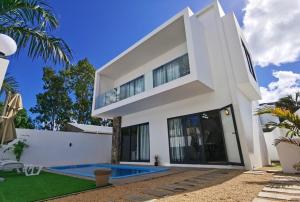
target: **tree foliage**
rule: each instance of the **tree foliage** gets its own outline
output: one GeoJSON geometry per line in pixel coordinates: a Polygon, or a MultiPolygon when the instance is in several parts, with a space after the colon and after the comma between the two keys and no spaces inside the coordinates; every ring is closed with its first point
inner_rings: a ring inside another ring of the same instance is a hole
{"type": "Polygon", "coordinates": [[[36,95],[37,102],[35,106],[29,110],[37,115],[35,120],[39,127],[43,129],[52,130],[61,130],[67,122],[71,121],[72,113],[72,102],[68,94],[68,89],[65,84],[65,78],[62,72],[57,73],[53,69],[49,67],[45,67],[43,70],[43,80],[44,84],[43,86],[44,92],[36,95]]]}
{"type": "Polygon", "coordinates": [[[64,71],[64,75],[66,76],[67,80],[67,85],[70,93],[73,98],[72,110],[73,114],[72,119],[81,124],[100,124],[99,119],[93,119],[91,116],[92,107],[93,93],[94,80],[95,72],[95,68],[89,62],[87,59],[84,59],[79,61],[76,65],[73,65],[69,68],[64,71]]]}
{"type": "Polygon", "coordinates": [[[68,46],[65,41],[50,34],[52,32],[58,28],[59,23],[50,5],[43,0],[0,0],[0,32],[11,36],[16,42],[18,46],[18,51],[24,48],[28,48],[28,56],[34,59],[37,58],[42,58],[46,62],[50,60],[55,63],[60,63],[69,64],[72,55],[71,50],[68,46]]]}
{"type": "Polygon", "coordinates": [[[265,107],[265,108],[260,109],[257,111],[257,115],[266,114],[272,114],[272,115],[284,120],[284,121],[277,123],[273,122],[267,123],[270,125],[276,127],[283,128],[287,129],[286,137],[281,138],[276,140],[275,144],[277,145],[281,142],[285,142],[299,146],[299,141],[294,140],[293,138],[298,137],[300,137],[300,118],[297,114],[293,113],[287,109],[277,107],[273,108],[269,107],[265,107]]]}
{"type": "Polygon", "coordinates": [[[35,127],[33,122],[31,118],[29,117],[27,112],[26,109],[23,109],[19,111],[16,116],[14,122],[16,128],[17,128],[34,129],[35,127]]]}
{"type": "Polygon", "coordinates": [[[51,68],[44,68],[44,73],[43,77],[44,85],[44,92],[37,95],[37,102],[36,106],[30,109],[31,112],[37,114],[35,121],[40,128],[51,130],[62,130],[65,124],[72,121],[77,123],[84,124],[102,125],[111,126],[113,121],[93,118],[91,115],[92,108],[93,92],[95,72],[95,68],[91,65],[87,59],[83,59],[76,64],[64,69],[57,73],[51,68]]]}
{"type": "Polygon", "coordinates": [[[299,101],[300,96],[300,92],[298,92],[294,95],[296,96],[290,95],[289,95],[285,97],[278,99],[280,100],[275,103],[275,105],[276,107],[286,109],[293,113],[297,111],[300,107],[300,99],[299,101]]]}

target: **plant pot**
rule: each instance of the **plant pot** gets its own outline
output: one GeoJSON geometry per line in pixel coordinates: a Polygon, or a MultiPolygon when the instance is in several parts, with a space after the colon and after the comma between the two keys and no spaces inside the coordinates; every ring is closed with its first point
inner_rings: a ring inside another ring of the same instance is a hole
{"type": "Polygon", "coordinates": [[[299,147],[295,145],[284,142],[280,142],[276,147],[281,165],[284,173],[296,173],[298,172],[293,166],[296,164],[300,162],[300,147],[299,147]]]}
{"type": "Polygon", "coordinates": [[[157,166],[158,166],[158,162],[155,162],[154,165],[157,166]]]}

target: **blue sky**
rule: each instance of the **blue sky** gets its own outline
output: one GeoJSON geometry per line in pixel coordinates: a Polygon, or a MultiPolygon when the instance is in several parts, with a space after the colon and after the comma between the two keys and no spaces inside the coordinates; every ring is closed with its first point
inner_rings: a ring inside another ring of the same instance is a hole
{"type": "MultiPolygon", "coordinates": [[[[131,45],[178,12],[188,6],[195,12],[208,5],[212,0],[132,0],[128,1],[114,0],[107,1],[91,0],[87,1],[55,0],[50,1],[60,22],[60,27],[54,34],[63,38],[69,45],[73,51],[74,55],[74,62],[80,59],[87,57],[92,64],[97,68],[109,61],[131,45]]],[[[36,100],[35,95],[42,91],[42,67],[47,66],[51,66],[58,70],[63,67],[45,63],[39,60],[32,61],[26,54],[26,50],[17,57],[10,57],[11,63],[9,67],[8,72],[15,76],[20,85],[20,91],[23,97],[24,106],[28,109],[35,105],[36,100]]],[[[259,67],[256,68],[257,77],[261,86],[267,87],[269,83],[279,79],[272,76],[272,72],[277,71],[292,71],[299,74],[299,68],[300,62],[292,62],[281,66],[269,65],[263,68],[259,67]]],[[[243,9],[247,2],[243,0],[219,0],[226,12],[234,11],[242,27],[244,13],[243,9]]]]}

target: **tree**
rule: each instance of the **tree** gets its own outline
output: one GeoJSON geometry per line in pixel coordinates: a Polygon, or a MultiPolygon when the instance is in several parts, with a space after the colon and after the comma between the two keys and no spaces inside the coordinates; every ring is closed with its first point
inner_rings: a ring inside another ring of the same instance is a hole
{"type": "Polygon", "coordinates": [[[3,79],[3,83],[2,85],[0,94],[3,95],[3,94],[7,95],[9,93],[7,92],[11,92],[14,93],[18,91],[19,84],[18,83],[15,78],[8,73],[5,76],[4,81],[3,79]]]}
{"type": "Polygon", "coordinates": [[[70,49],[65,41],[50,34],[53,31],[59,27],[59,23],[50,6],[43,0],[0,0],[0,32],[8,35],[14,39],[18,46],[18,51],[24,48],[28,48],[28,56],[34,59],[37,58],[42,58],[46,62],[50,60],[55,63],[62,63],[69,64],[72,54],[70,49]]]}
{"type": "Polygon", "coordinates": [[[300,99],[299,101],[300,96],[300,92],[297,92],[294,97],[291,95],[289,95],[285,97],[278,99],[280,100],[275,103],[275,105],[276,107],[286,109],[293,113],[297,111],[300,107],[300,99]]]}
{"type": "Polygon", "coordinates": [[[16,128],[20,128],[33,129],[35,128],[32,120],[28,115],[26,109],[23,109],[19,111],[16,116],[14,122],[16,128]]]}
{"type": "Polygon", "coordinates": [[[77,123],[84,124],[100,124],[99,120],[91,118],[91,115],[93,95],[94,78],[95,74],[95,68],[89,62],[86,58],[82,60],[78,61],[78,63],[65,70],[64,73],[67,79],[67,84],[72,97],[74,97],[73,106],[72,104],[73,118],[77,123]]]}
{"type": "Polygon", "coordinates": [[[43,70],[43,80],[44,84],[43,86],[44,92],[37,94],[36,99],[37,97],[37,104],[29,110],[33,113],[38,114],[35,119],[36,123],[38,124],[40,128],[44,129],[53,130],[61,130],[66,123],[70,122],[72,115],[72,102],[68,94],[68,90],[65,84],[65,78],[62,72],[56,73],[53,69],[49,67],[45,67],[43,70]]]}

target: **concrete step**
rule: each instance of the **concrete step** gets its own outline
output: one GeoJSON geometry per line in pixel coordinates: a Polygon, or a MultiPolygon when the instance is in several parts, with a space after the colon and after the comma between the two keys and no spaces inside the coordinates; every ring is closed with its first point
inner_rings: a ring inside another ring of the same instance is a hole
{"type": "Polygon", "coordinates": [[[300,196],[290,195],[278,193],[265,192],[263,191],[261,192],[259,192],[258,196],[262,198],[272,199],[279,200],[300,200],[300,196]]]}
{"type": "Polygon", "coordinates": [[[291,194],[300,195],[300,190],[289,189],[283,188],[274,188],[266,187],[262,189],[264,190],[263,191],[271,192],[280,193],[291,194]]]}

